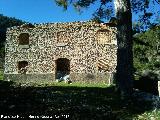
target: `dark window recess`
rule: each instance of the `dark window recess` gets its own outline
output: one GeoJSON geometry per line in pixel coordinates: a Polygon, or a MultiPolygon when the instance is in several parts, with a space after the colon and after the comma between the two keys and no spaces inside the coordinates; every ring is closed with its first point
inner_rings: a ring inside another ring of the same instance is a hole
{"type": "Polygon", "coordinates": [[[19,45],[29,45],[29,34],[27,33],[21,33],[19,37],[19,45]]]}
{"type": "Polygon", "coordinates": [[[27,71],[28,62],[26,61],[19,61],[18,64],[18,73],[20,73],[25,74],[27,71]]]}

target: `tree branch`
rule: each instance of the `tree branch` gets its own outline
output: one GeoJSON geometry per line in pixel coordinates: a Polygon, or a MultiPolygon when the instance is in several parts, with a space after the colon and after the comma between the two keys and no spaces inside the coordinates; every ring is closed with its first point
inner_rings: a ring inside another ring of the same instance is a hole
{"type": "Polygon", "coordinates": [[[159,1],[155,0],[156,3],[160,5],[159,1]]]}

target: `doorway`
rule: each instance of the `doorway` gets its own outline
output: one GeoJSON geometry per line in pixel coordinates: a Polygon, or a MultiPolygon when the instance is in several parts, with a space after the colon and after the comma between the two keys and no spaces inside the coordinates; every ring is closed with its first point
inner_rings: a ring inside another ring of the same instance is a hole
{"type": "Polygon", "coordinates": [[[56,79],[60,79],[64,77],[65,76],[70,74],[70,60],[66,58],[60,58],[56,60],[56,70],[55,77],[56,79]]]}

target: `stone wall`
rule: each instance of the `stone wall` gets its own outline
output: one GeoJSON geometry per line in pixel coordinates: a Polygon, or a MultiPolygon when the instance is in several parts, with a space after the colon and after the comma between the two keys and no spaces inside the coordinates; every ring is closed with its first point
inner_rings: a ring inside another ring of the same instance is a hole
{"type": "Polygon", "coordinates": [[[102,76],[107,81],[106,74],[110,73],[115,72],[117,56],[116,53],[117,53],[116,28],[111,26],[108,24],[100,24],[90,21],[86,22],[59,23],[37,24],[33,26],[25,25],[8,28],[7,33],[6,45],[5,52],[6,52],[5,59],[5,69],[4,73],[6,77],[4,79],[10,79],[12,75],[22,75],[18,71],[18,61],[27,61],[28,63],[26,75],[31,75],[37,76],[41,74],[53,74],[55,77],[56,69],[56,63],[55,61],[59,58],[66,58],[70,60],[70,78],[74,81],[80,81],[79,73],[83,75],[84,82],[88,74],[95,76],[93,79],[98,80],[98,76],[102,76]],[[23,33],[29,33],[29,45],[19,45],[19,36],[23,33]],[[104,73],[104,76],[101,74],[104,73]]]}

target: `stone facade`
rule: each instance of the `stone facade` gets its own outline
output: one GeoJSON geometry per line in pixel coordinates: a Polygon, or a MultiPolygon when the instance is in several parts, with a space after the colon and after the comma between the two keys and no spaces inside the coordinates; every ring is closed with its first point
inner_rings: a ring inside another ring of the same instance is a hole
{"type": "Polygon", "coordinates": [[[7,81],[8,79],[22,82],[27,80],[28,81],[39,81],[43,82],[50,81],[50,82],[55,81],[56,75],[59,68],[57,69],[58,64],[61,64],[68,65],[68,74],[70,74],[70,78],[72,81],[95,82],[102,82],[107,83],[111,73],[115,72],[117,57],[117,53],[116,28],[108,23],[96,23],[92,21],[85,22],[59,23],[37,24],[33,25],[25,24],[21,26],[17,26],[13,27],[7,29],[7,35],[5,51],[5,67],[4,76],[7,81]],[[68,60],[67,64],[65,62],[57,63],[57,60],[60,60],[61,58],[68,60]],[[19,67],[21,61],[28,62],[19,67]],[[27,70],[24,72],[20,72],[24,69],[27,70]],[[26,41],[28,37],[28,42],[26,41]]]}

